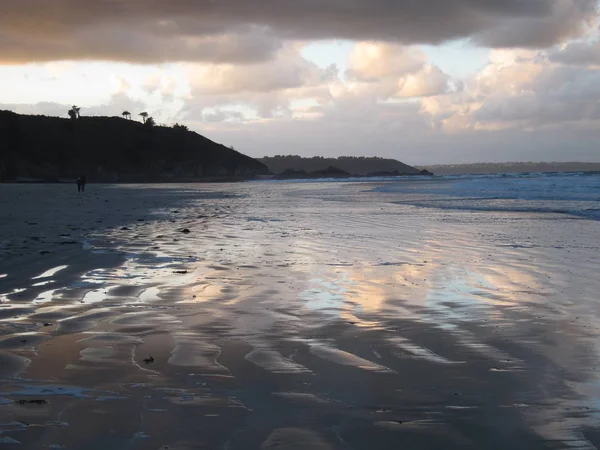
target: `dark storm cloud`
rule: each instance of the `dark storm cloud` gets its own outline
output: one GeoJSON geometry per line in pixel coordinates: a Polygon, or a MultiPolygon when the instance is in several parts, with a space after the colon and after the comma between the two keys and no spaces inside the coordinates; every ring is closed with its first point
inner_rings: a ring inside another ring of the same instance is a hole
{"type": "Polygon", "coordinates": [[[547,46],[572,34],[595,12],[598,0],[309,0],[293,1],[271,0],[27,0],[0,0],[0,61],[5,63],[63,59],[100,59],[142,62],[179,61],[255,62],[268,59],[280,46],[279,39],[312,39],[343,38],[355,40],[385,40],[406,43],[438,43],[449,39],[471,37],[480,43],[492,46],[547,46]]]}
{"type": "Polygon", "coordinates": [[[60,60],[105,60],[144,63],[156,63],[178,61],[204,61],[216,63],[234,62],[239,63],[251,63],[269,60],[281,46],[281,42],[268,29],[248,26],[230,29],[228,33],[206,34],[199,32],[195,34],[186,34],[162,31],[159,27],[141,26],[137,27],[119,23],[94,24],[88,27],[76,27],[70,30],[47,31],[43,33],[36,31],[25,34],[20,31],[9,31],[2,28],[0,17],[0,63],[21,63],[60,60]]]}

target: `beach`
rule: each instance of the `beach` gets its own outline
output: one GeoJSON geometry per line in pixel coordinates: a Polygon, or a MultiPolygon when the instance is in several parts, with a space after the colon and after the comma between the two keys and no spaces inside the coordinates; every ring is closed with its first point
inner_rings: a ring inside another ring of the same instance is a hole
{"type": "Polygon", "coordinates": [[[82,194],[72,185],[0,185],[0,441],[4,448],[129,449],[340,449],[459,448],[474,449],[595,448],[600,445],[600,388],[597,369],[600,363],[600,223],[597,206],[600,177],[471,178],[302,182],[257,182],[232,184],[88,185],[82,194]]]}

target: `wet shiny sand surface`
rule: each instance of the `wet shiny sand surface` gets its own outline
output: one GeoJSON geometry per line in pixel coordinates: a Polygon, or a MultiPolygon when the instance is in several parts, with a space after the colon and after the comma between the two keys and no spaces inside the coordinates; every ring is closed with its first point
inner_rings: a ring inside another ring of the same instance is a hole
{"type": "Polygon", "coordinates": [[[3,448],[132,449],[339,449],[462,448],[473,449],[596,448],[599,444],[600,222],[553,214],[447,211],[397,205],[366,183],[245,183],[233,185],[93,186],[81,197],[69,186],[1,186],[0,208],[9,212],[0,218],[0,438],[3,448]]]}

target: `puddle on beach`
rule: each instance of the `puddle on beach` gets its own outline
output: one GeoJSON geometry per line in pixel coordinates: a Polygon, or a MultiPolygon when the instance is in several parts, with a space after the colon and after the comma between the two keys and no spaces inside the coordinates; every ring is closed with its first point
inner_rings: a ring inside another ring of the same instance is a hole
{"type": "Polygon", "coordinates": [[[54,268],[50,269],[35,277],[32,278],[34,279],[38,279],[43,278],[50,277],[56,274],[60,271],[67,268],[69,266],[67,265],[62,265],[54,268]]]}

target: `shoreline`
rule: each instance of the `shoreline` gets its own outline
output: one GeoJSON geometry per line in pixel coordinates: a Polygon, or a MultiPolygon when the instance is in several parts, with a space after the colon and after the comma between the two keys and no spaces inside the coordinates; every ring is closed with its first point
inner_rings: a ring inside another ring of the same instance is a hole
{"type": "MultiPolygon", "coordinates": [[[[194,178],[174,180],[165,179],[147,180],[131,180],[117,181],[113,179],[97,180],[88,181],[87,184],[96,185],[153,185],[214,184],[239,183],[265,181],[316,181],[346,181],[351,182],[355,180],[382,180],[410,179],[419,177],[436,178],[502,176],[553,175],[573,175],[577,174],[592,175],[600,174],[597,170],[575,170],[571,171],[546,171],[538,172],[532,171],[518,172],[484,172],[452,173],[431,173],[427,174],[415,173],[397,174],[389,173],[341,176],[309,176],[295,178],[285,176],[281,178],[281,174],[261,175],[249,177],[213,177],[202,179],[194,178]]],[[[0,185],[16,185],[55,184],[60,185],[75,184],[76,178],[71,179],[47,180],[40,179],[0,181],[0,185]]]]}

